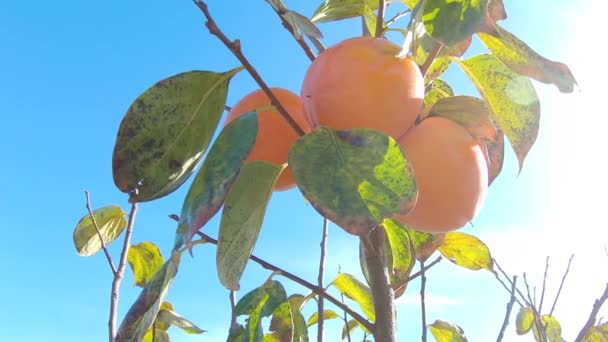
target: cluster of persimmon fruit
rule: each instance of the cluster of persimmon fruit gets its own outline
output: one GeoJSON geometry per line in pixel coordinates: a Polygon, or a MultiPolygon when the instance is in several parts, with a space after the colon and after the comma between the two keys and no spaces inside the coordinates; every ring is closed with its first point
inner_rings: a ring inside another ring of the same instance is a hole
{"type": "MultiPolygon", "coordinates": [[[[297,124],[307,133],[320,125],[338,130],[361,128],[375,129],[395,139],[411,164],[418,189],[416,205],[408,212],[395,216],[398,221],[419,231],[439,233],[461,228],[476,216],[484,200],[488,185],[488,169],[489,161],[486,147],[482,140],[471,135],[468,130],[450,119],[441,117],[429,117],[421,119],[425,89],[425,83],[419,67],[412,59],[401,53],[403,48],[384,38],[358,37],[345,40],[323,51],[311,64],[304,77],[300,95],[282,88],[270,88],[272,92],[297,124]]],[[[263,90],[259,89],[245,96],[231,108],[225,124],[248,112],[258,110],[258,138],[246,161],[261,160],[279,164],[287,163],[290,147],[298,139],[298,135],[279,112],[274,108],[263,90]]],[[[290,189],[296,185],[292,172],[287,166],[277,181],[274,190],[279,191],[290,189]]]]}

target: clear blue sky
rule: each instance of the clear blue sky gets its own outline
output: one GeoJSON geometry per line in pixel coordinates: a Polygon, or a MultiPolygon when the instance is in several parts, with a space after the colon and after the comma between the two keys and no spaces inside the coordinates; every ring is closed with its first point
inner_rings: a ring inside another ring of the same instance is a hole
{"type": "MultiPolygon", "coordinates": [[[[3,1],[0,5],[0,113],[3,123],[0,145],[3,152],[0,170],[0,260],[4,260],[0,288],[4,296],[0,313],[0,341],[106,341],[111,275],[102,253],[85,259],[76,254],[72,241],[73,227],[85,213],[84,189],[90,190],[94,207],[117,203],[128,210],[127,198],[114,187],[111,174],[111,152],[120,120],[135,97],[156,81],[179,72],[196,69],[226,71],[239,63],[204,27],[202,15],[190,1],[119,1],[89,2],[68,0],[52,2],[3,1]]],[[[490,190],[483,212],[466,231],[482,238],[509,272],[525,272],[540,286],[545,254],[553,256],[548,299],[552,300],[569,253],[576,253],[575,262],[555,315],[562,321],[565,339],[573,339],[608,278],[603,246],[608,242],[604,217],[607,167],[598,161],[605,159],[605,123],[599,79],[606,73],[593,55],[600,52],[593,40],[607,7],[599,1],[587,0],[578,2],[541,0],[528,2],[504,1],[510,18],[502,24],[547,57],[569,63],[581,85],[582,93],[561,96],[554,87],[536,83],[542,106],[541,134],[520,176],[512,154],[508,153],[504,172],[490,190]]],[[[208,1],[218,23],[230,37],[241,39],[244,52],[270,85],[288,88],[298,92],[308,61],[265,2],[260,0],[243,5],[226,1],[208,1]]],[[[444,319],[461,325],[471,341],[494,340],[499,329],[508,297],[489,273],[465,271],[445,262],[429,273],[429,321],[444,319]]],[[[295,189],[273,195],[255,254],[310,280],[315,281],[322,220],[295,189]]],[[[214,246],[196,247],[193,258],[183,257],[178,277],[168,296],[176,310],[210,332],[200,336],[190,336],[172,328],[173,341],[224,341],[230,317],[228,295],[216,278],[214,246]]],[[[166,215],[179,212],[188,183],[172,195],[140,206],[132,242],[154,241],[167,256],[174,240],[175,224],[166,215]]],[[[330,232],[326,279],[333,279],[338,269],[358,275],[358,241],[332,225],[330,232]]],[[[400,341],[417,340],[420,333],[417,297],[418,283],[413,283],[398,307],[400,341]]],[[[327,45],[360,33],[358,20],[321,26],[327,45]]],[[[229,105],[257,86],[243,71],[232,82],[228,99],[229,105]]],[[[243,276],[241,295],[262,283],[269,273],[251,263],[243,276]]],[[[121,290],[120,315],[121,319],[139,292],[128,274],[121,290]]],[[[308,16],[314,12],[315,2],[287,1],[288,6],[308,16]]],[[[328,341],[339,340],[339,326],[329,324],[328,341]]],[[[308,292],[279,277],[290,293],[308,292]]],[[[217,236],[217,218],[204,229],[209,235],[217,236]]],[[[446,74],[451,80],[464,77],[453,68],[446,74]]],[[[457,92],[471,92],[471,86],[461,81],[457,92]]],[[[118,246],[110,246],[111,253],[118,259],[118,246]]]]}

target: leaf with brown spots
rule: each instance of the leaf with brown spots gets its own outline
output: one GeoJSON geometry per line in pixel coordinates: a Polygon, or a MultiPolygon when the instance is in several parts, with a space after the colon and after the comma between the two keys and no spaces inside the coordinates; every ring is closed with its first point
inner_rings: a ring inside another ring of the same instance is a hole
{"type": "Polygon", "coordinates": [[[495,141],[492,141],[485,139],[484,140],[487,150],[489,162],[488,169],[488,177],[489,185],[491,185],[496,178],[500,173],[502,169],[504,158],[504,134],[501,130],[497,130],[497,137],[495,141]]]}
{"type": "Polygon", "coordinates": [[[447,118],[457,123],[468,130],[473,137],[482,137],[492,141],[496,140],[496,129],[490,119],[489,110],[484,101],[471,96],[452,96],[441,99],[430,108],[428,117],[442,117],[447,118]]]}
{"type": "Polygon", "coordinates": [[[559,62],[552,61],[543,57],[514,35],[496,24],[494,34],[480,32],[478,34],[481,40],[496,57],[512,70],[522,75],[530,77],[540,82],[556,85],[559,90],[564,93],[571,93],[577,83],[573,75],[567,65],[559,62]]]}

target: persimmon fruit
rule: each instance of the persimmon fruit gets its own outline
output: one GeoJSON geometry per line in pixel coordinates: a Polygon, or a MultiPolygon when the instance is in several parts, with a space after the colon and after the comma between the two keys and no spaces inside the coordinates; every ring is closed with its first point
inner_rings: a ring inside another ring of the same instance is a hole
{"type": "MultiPolygon", "coordinates": [[[[232,107],[225,121],[224,126],[243,114],[256,110],[258,114],[258,132],[255,144],[245,161],[261,160],[280,165],[287,162],[289,150],[298,137],[297,133],[279,112],[271,105],[271,101],[263,90],[259,89],[246,95],[232,107]]],[[[310,132],[311,128],[305,116],[302,101],[299,95],[286,89],[275,87],[271,91],[297,124],[306,132],[310,132]]],[[[295,186],[295,180],[291,171],[288,167],[283,170],[273,189],[277,191],[287,190],[295,186]]]]}
{"type": "Polygon", "coordinates": [[[342,130],[358,128],[369,128],[379,130],[396,139],[412,126],[421,109],[424,95],[424,81],[418,66],[412,59],[401,55],[401,47],[383,38],[363,37],[356,37],[341,42],[323,51],[313,62],[305,74],[300,94],[304,102],[305,112],[313,128],[319,125],[342,130]]]}
{"type": "Polygon", "coordinates": [[[488,185],[488,171],[486,151],[483,141],[475,138],[463,127],[449,119],[438,117],[430,117],[413,127],[397,140],[411,164],[418,189],[418,199],[413,209],[408,213],[396,216],[397,220],[419,231],[430,232],[445,232],[460,228],[473,219],[478,213],[484,201],[488,185]]]}

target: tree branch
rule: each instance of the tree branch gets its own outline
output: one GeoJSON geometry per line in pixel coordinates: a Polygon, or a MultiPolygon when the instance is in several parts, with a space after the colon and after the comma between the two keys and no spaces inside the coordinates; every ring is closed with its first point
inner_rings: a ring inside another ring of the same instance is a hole
{"type": "Polygon", "coordinates": [[[98,225],[94,216],[90,202],[89,191],[85,190],[86,205],[86,209],[88,210],[89,215],[96,230],[98,236],[100,240],[102,249],[105,255],[112,272],[113,276],[116,276],[117,271],[114,265],[111,257],[108,251],[102,236],[101,231],[98,225]]]}
{"type": "Polygon", "coordinates": [[[546,263],[545,270],[543,278],[542,288],[539,306],[538,309],[539,312],[542,312],[543,303],[545,294],[546,283],[547,275],[549,267],[549,256],[547,256],[546,259],[546,263]]]}
{"type": "MultiPolygon", "coordinates": [[[[512,284],[511,279],[501,267],[496,260],[497,259],[493,259],[494,264],[508,281],[511,286],[512,284]]],[[[517,292],[520,296],[523,302],[528,306],[532,306],[532,303],[529,303],[528,301],[521,291],[520,291],[518,287],[516,290],[517,292]]],[[[497,279],[502,283],[496,272],[495,274],[497,279]]],[[[519,301],[518,299],[518,304],[521,306],[525,306],[519,301]]],[[[503,284],[503,285],[508,292],[509,288],[503,284]]]]}
{"type": "MultiPolygon", "coordinates": [[[[328,231],[328,219],[323,216],[323,222],[322,237],[320,245],[321,251],[319,266],[318,285],[320,288],[324,288],[324,269],[326,253],[326,247],[328,231]]],[[[319,297],[318,302],[318,331],[317,338],[318,342],[323,342],[324,316],[324,302],[323,298],[319,297]]]]}
{"type": "Polygon", "coordinates": [[[511,290],[511,295],[510,300],[507,305],[506,315],[497,339],[497,342],[501,342],[504,336],[504,332],[505,332],[509,322],[509,320],[513,306],[516,300],[516,286],[517,276],[514,276],[511,282],[512,285],[511,290]]]}
{"type": "Polygon", "coordinates": [[[596,321],[596,317],[601,307],[608,298],[608,284],[607,284],[603,294],[599,299],[596,299],[589,317],[585,325],[579,333],[575,341],[576,342],[581,342],[585,336],[588,330],[594,325],[596,321]]]}
{"type": "Polygon", "coordinates": [[[131,244],[131,238],[137,210],[137,202],[132,204],[123,245],[119,262],[119,265],[112,284],[111,296],[109,328],[110,332],[110,342],[114,340],[118,306],[119,294],[120,285],[124,276],[128,251],[131,244]]]}
{"type": "Polygon", "coordinates": [[[426,279],[424,267],[424,262],[420,260],[421,270],[421,285],[420,289],[421,305],[422,330],[422,341],[425,342],[427,341],[426,316],[425,293],[426,279]]]}
{"type": "Polygon", "coordinates": [[[444,45],[438,42],[435,42],[431,51],[427,57],[424,63],[421,67],[420,70],[423,77],[426,77],[426,75],[429,69],[441,50],[443,46],[444,45]]]}
{"type": "Polygon", "coordinates": [[[230,330],[232,331],[237,329],[238,328],[237,317],[235,314],[236,302],[237,304],[236,297],[236,291],[232,290],[229,293],[229,298],[231,306],[231,321],[230,330]]]}
{"type": "Polygon", "coordinates": [[[288,112],[272,92],[255,69],[241,51],[240,41],[238,40],[231,41],[219,28],[212,17],[205,2],[201,0],[194,0],[194,2],[203,13],[206,18],[206,26],[211,34],[217,37],[234,55],[241,63],[265,93],[271,101],[271,104],[276,107],[278,111],[290,125],[294,129],[297,134],[301,136],[305,134],[303,130],[294,120],[288,112]]]}
{"type": "MultiPolygon", "coordinates": [[[[278,272],[283,276],[297,283],[298,284],[307,288],[318,295],[329,301],[346,312],[363,326],[370,331],[374,331],[374,325],[366,319],[328,293],[324,289],[305,280],[268,262],[253,255],[248,258],[257,263],[264,268],[274,272],[278,272]]],[[[210,243],[217,245],[217,240],[201,232],[196,232],[200,237],[210,243]]]]}
{"type": "Polygon", "coordinates": [[[571,263],[574,256],[574,254],[572,254],[570,258],[565,272],[563,276],[555,299],[550,312],[549,315],[552,315],[559,297],[564,283],[567,276],[568,275],[571,263]]]}
{"type": "Polygon", "coordinates": [[[398,13],[387,21],[385,25],[389,26],[393,24],[398,20],[412,11],[408,9],[398,13]]]}
{"type": "Polygon", "coordinates": [[[284,28],[290,33],[303,50],[309,59],[313,62],[316,58],[315,54],[305,41],[302,36],[298,36],[295,28],[283,17],[287,12],[287,8],[275,8],[269,1],[269,3],[275,12],[280,18],[284,28]]]}
{"type": "Polygon", "coordinates": [[[379,37],[378,38],[382,37],[383,33],[384,15],[386,4],[385,5],[385,0],[379,0],[378,10],[376,24],[376,28],[375,37],[379,37]]]}
{"type": "Polygon", "coordinates": [[[526,287],[528,299],[531,304],[530,306],[533,311],[534,319],[534,324],[537,330],[539,336],[542,342],[546,342],[547,338],[545,328],[541,321],[540,311],[538,311],[534,301],[533,302],[532,298],[529,285],[527,279],[526,273],[524,271],[523,275],[524,281],[526,287]]]}

